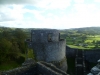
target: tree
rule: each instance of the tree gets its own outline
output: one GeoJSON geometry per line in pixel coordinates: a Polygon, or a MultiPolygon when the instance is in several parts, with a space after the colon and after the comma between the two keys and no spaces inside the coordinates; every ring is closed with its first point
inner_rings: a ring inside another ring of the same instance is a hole
{"type": "Polygon", "coordinates": [[[11,34],[9,31],[3,31],[2,33],[2,37],[0,38],[4,38],[8,40],[11,40],[12,35],[11,34]]]}
{"type": "Polygon", "coordinates": [[[24,54],[27,48],[26,43],[25,45],[25,40],[27,37],[26,33],[22,30],[17,28],[18,29],[5,28],[1,28],[0,31],[0,63],[3,63],[9,61],[17,61],[18,59],[18,61],[22,59],[23,58],[25,58],[22,56],[22,52],[24,54]]]}
{"type": "Polygon", "coordinates": [[[15,38],[16,38],[20,41],[25,41],[25,40],[27,37],[28,36],[24,33],[26,32],[24,32],[20,29],[16,28],[18,29],[15,29],[14,34],[15,38]]]}
{"type": "Polygon", "coordinates": [[[7,58],[8,53],[9,55],[9,50],[11,49],[12,45],[13,44],[9,41],[5,39],[0,39],[0,62],[5,61],[7,58]]]}
{"type": "Polygon", "coordinates": [[[26,32],[24,32],[20,29],[15,29],[14,34],[15,37],[19,48],[21,52],[21,53],[25,53],[26,48],[25,45],[25,40],[27,37],[28,36],[24,33],[26,32]]]}

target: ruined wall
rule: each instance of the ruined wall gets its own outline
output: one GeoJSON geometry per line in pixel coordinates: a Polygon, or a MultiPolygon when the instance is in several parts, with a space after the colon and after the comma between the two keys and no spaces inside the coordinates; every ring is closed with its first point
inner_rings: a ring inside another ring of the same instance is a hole
{"type": "Polygon", "coordinates": [[[66,48],[66,40],[62,40],[58,42],[57,42],[41,43],[43,44],[39,43],[33,43],[33,47],[32,45],[34,51],[36,55],[37,60],[39,61],[52,62],[57,62],[61,63],[60,65],[57,65],[57,67],[65,71],[67,70],[67,65],[66,54],[65,50],[66,50],[65,46],[66,48]],[[63,60],[64,58],[64,61],[62,63],[60,62],[63,60]]]}
{"type": "Polygon", "coordinates": [[[24,66],[20,67],[7,71],[0,72],[2,73],[0,75],[35,75],[36,73],[35,69],[37,69],[33,66],[35,65],[31,65],[27,66],[24,66]]]}
{"type": "Polygon", "coordinates": [[[65,51],[66,53],[65,49],[66,45],[66,40],[64,40],[57,42],[49,43],[45,45],[46,47],[45,46],[46,51],[45,49],[46,55],[47,59],[46,57],[46,62],[53,62],[51,61],[56,62],[60,63],[58,64],[60,65],[56,65],[57,63],[54,64],[59,68],[65,71],[67,70],[67,64],[66,60],[67,62],[65,55],[66,57],[65,51]],[[62,60],[63,60],[63,61],[62,62],[62,60]]]}
{"type": "Polygon", "coordinates": [[[85,57],[86,60],[90,62],[97,63],[97,59],[98,61],[100,58],[100,50],[86,50],[88,51],[84,51],[85,57]]]}
{"type": "Polygon", "coordinates": [[[56,42],[42,43],[33,43],[32,46],[33,44],[33,49],[36,55],[37,60],[40,61],[44,61],[48,62],[53,61],[59,61],[63,59],[66,55],[65,56],[66,52],[65,54],[66,41],[64,40],[62,41],[56,42]]]}
{"type": "Polygon", "coordinates": [[[45,44],[45,47],[46,59],[47,62],[52,61],[58,61],[62,60],[65,56],[65,52],[66,42],[65,40],[57,42],[52,42],[45,44]]]}
{"type": "MultiPolygon", "coordinates": [[[[100,50],[99,49],[97,50],[93,49],[95,50],[84,50],[84,54],[85,58],[86,61],[96,63],[99,58],[100,60],[100,50]]],[[[69,57],[75,58],[76,52],[77,49],[70,48],[66,47],[66,56],[69,57]]]]}
{"type": "Polygon", "coordinates": [[[78,49],[71,48],[67,46],[66,47],[66,57],[71,57],[75,58],[76,54],[76,50],[78,49]]]}
{"type": "Polygon", "coordinates": [[[48,35],[51,34],[52,36],[52,41],[55,42],[59,41],[59,31],[54,29],[40,29],[38,30],[32,30],[31,33],[31,38],[32,42],[37,43],[48,43],[48,35]]]}
{"type": "Polygon", "coordinates": [[[37,61],[45,61],[46,59],[46,58],[45,55],[46,57],[45,53],[45,49],[44,51],[45,45],[41,43],[32,43],[32,48],[34,51],[35,56],[37,61]]]}
{"type": "Polygon", "coordinates": [[[9,71],[1,72],[0,75],[67,75],[67,73],[59,69],[52,64],[51,64],[44,62],[40,63],[42,62],[37,62],[36,64],[32,64],[30,65],[24,66],[10,70],[9,71]]]}
{"type": "Polygon", "coordinates": [[[38,62],[37,65],[38,63],[37,69],[38,67],[38,71],[42,74],[49,75],[66,75],[68,74],[63,71],[57,68],[53,65],[48,63],[42,63],[38,62]]]}
{"type": "Polygon", "coordinates": [[[37,60],[40,61],[47,61],[45,62],[54,61],[59,61],[64,58],[66,53],[65,54],[66,40],[60,40],[59,33],[59,31],[54,29],[45,29],[47,30],[43,29],[45,30],[32,30],[31,33],[32,39],[31,37],[32,41],[31,44],[34,51],[36,55],[37,60]],[[51,34],[51,42],[48,42],[48,35],[51,34]]]}
{"type": "MultiPolygon", "coordinates": [[[[37,61],[54,62],[52,61],[56,62],[60,62],[63,58],[64,59],[66,55],[66,40],[60,39],[60,35],[58,30],[52,29],[49,29],[45,30],[32,30],[31,33],[31,37],[32,35],[31,40],[32,38],[31,45],[33,47],[30,47],[34,50],[37,61]],[[51,39],[50,41],[48,40],[51,39]]],[[[66,60],[60,65],[56,67],[60,67],[61,69],[66,71],[67,69],[67,64],[66,60]]]]}

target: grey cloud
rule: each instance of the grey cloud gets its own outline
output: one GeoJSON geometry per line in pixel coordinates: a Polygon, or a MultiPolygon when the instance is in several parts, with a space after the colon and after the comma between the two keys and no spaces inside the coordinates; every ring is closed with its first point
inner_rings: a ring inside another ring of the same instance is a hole
{"type": "Polygon", "coordinates": [[[1,0],[0,0],[0,4],[35,4],[38,3],[36,2],[40,0],[1,0]]]}

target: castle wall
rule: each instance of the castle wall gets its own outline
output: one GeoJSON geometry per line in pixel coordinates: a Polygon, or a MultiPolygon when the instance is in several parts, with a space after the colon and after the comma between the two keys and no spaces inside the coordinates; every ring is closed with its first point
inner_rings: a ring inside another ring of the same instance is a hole
{"type": "Polygon", "coordinates": [[[20,67],[7,71],[0,72],[2,73],[0,75],[35,75],[36,73],[35,69],[37,69],[33,66],[35,65],[27,65],[29,66],[24,66],[20,67]]]}
{"type": "Polygon", "coordinates": [[[42,43],[33,43],[33,49],[36,55],[37,60],[40,61],[44,61],[48,62],[53,61],[59,61],[63,59],[66,55],[65,56],[66,52],[65,54],[66,47],[65,49],[66,45],[66,41],[64,40],[62,41],[56,42],[42,43]]]}
{"type": "Polygon", "coordinates": [[[47,63],[42,63],[38,62],[37,65],[38,71],[43,74],[48,75],[67,75],[65,72],[57,68],[53,65],[51,63],[51,65],[47,63]]]}
{"type": "Polygon", "coordinates": [[[76,49],[71,48],[67,46],[66,47],[66,57],[71,57],[75,58],[76,54],[76,49]]]}
{"type": "Polygon", "coordinates": [[[59,69],[52,64],[51,64],[44,62],[40,63],[42,62],[37,62],[37,63],[25,66],[24,66],[17,68],[7,71],[1,72],[0,75],[43,75],[41,74],[46,75],[67,75],[65,72],[59,69]]]}
{"type": "Polygon", "coordinates": [[[58,61],[62,60],[65,56],[65,52],[66,42],[65,40],[57,42],[52,42],[45,44],[45,48],[46,56],[47,57],[46,60],[47,62],[52,61],[58,61]]]}
{"type": "MultiPolygon", "coordinates": [[[[59,64],[62,60],[63,59],[66,57],[66,40],[60,39],[60,34],[58,30],[52,29],[41,29],[43,30],[39,29],[41,30],[32,30],[31,33],[32,38],[31,36],[31,42],[29,42],[31,45],[31,47],[34,51],[35,57],[36,55],[36,60],[38,61],[53,62],[59,62],[59,64]]],[[[63,70],[66,70],[67,68],[67,64],[66,59],[62,64],[57,66],[58,67],[63,68],[63,70]]]]}
{"type": "Polygon", "coordinates": [[[31,37],[32,41],[33,42],[38,43],[42,42],[43,43],[47,43],[48,42],[48,38],[49,34],[51,35],[53,43],[54,42],[60,41],[59,40],[59,31],[58,31],[54,29],[50,30],[52,29],[44,29],[40,30],[32,30],[31,33],[32,39],[31,37]]]}
{"type": "Polygon", "coordinates": [[[45,61],[46,60],[46,56],[44,48],[45,48],[45,45],[41,43],[32,43],[32,48],[33,50],[37,61],[45,61]]]}
{"type": "Polygon", "coordinates": [[[98,61],[100,58],[100,50],[86,50],[85,52],[84,50],[85,58],[86,60],[90,62],[97,63],[97,59],[98,61]]]}
{"type": "MultiPolygon", "coordinates": [[[[96,49],[92,50],[84,50],[84,52],[85,60],[89,62],[96,63],[97,63],[97,60],[100,59],[100,50],[94,50],[96,49]]],[[[70,48],[66,47],[66,56],[69,57],[75,58],[76,52],[77,49],[70,48]]]]}

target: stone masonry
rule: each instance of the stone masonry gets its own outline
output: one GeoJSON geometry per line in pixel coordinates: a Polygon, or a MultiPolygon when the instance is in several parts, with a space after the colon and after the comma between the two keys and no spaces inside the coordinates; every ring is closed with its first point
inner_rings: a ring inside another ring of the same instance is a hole
{"type": "Polygon", "coordinates": [[[67,67],[66,56],[66,40],[62,39],[60,39],[60,34],[58,30],[52,29],[41,29],[39,30],[32,30],[31,33],[31,41],[27,41],[29,45],[29,47],[31,47],[34,51],[36,58],[37,61],[42,61],[49,62],[47,63],[53,62],[53,64],[60,64],[55,66],[57,67],[63,70],[63,71],[67,71],[67,67]],[[63,63],[62,61],[63,59],[63,63]]]}

